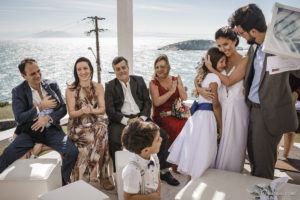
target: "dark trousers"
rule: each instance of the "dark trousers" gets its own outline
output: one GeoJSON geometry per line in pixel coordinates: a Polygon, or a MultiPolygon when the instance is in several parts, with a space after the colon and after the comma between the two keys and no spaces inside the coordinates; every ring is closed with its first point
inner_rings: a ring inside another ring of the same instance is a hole
{"type": "MultiPolygon", "coordinates": [[[[69,181],[72,170],[77,160],[78,154],[78,149],[63,131],[54,126],[48,128],[45,134],[45,144],[50,147],[59,152],[63,157],[61,170],[62,174],[63,183],[67,183],[69,181]]],[[[12,163],[16,160],[20,158],[34,146],[34,142],[31,136],[25,133],[21,133],[3,152],[3,153],[0,157],[0,173],[8,167],[12,163]]]]}
{"type": "MultiPolygon", "coordinates": [[[[108,126],[109,136],[108,134],[109,145],[109,149],[110,155],[113,161],[114,171],[116,170],[115,165],[115,152],[118,151],[122,150],[121,138],[122,132],[125,127],[126,126],[120,123],[110,123],[108,126]]],[[[162,141],[159,153],[157,154],[159,159],[160,165],[160,169],[163,169],[171,167],[171,164],[166,161],[167,158],[169,154],[168,149],[169,148],[168,139],[166,132],[162,129],[160,129],[160,136],[162,137],[162,141]]],[[[150,120],[146,120],[150,122],[152,121],[150,120]]]]}
{"type": "Polygon", "coordinates": [[[275,166],[277,159],[277,146],[280,141],[282,134],[277,135],[273,135],[268,131],[266,126],[265,126],[261,111],[261,109],[252,107],[250,114],[250,119],[248,137],[247,147],[249,159],[251,167],[251,174],[255,176],[264,178],[273,179],[274,175],[275,166]]]}

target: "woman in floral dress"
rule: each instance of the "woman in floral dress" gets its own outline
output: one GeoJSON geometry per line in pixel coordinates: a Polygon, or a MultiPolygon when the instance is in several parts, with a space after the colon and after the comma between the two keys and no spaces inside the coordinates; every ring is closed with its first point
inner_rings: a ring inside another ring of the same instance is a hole
{"type": "Polygon", "coordinates": [[[86,58],[82,57],[76,61],[74,68],[74,73],[75,81],[66,89],[66,98],[69,116],[68,127],[68,135],[72,140],[79,150],[79,154],[77,162],[72,172],[71,180],[74,181],[83,179],[84,174],[88,177],[90,182],[98,182],[98,174],[100,179],[100,183],[104,189],[110,190],[115,188],[114,187],[109,180],[108,173],[108,168],[109,160],[107,127],[103,119],[103,114],[105,113],[104,90],[102,85],[92,81],[93,72],[93,68],[90,61],[86,58]]]}

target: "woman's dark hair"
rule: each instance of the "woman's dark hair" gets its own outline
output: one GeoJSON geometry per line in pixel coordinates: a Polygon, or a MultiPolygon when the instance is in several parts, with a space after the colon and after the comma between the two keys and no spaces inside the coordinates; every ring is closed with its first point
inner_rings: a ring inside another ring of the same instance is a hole
{"type": "Polygon", "coordinates": [[[76,89],[78,87],[79,83],[79,78],[77,72],[77,67],[76,69],[77,64],[81,62],[85,62],[88,63],[89,69],[90,67],[91,75],[90,79],[92,80],[93,76],[93,67],[89,59],[88,59],[84,57],[81,57],[77,59],[74,65],[74,71],[73,69],[75,81],[71,84],[71,89],[76,89]]]}
{"type": "Polygon", "coordinates": [[[122,145],[129,151],[138,154],[140,154],[143,149],[147,147],[151,147],[155,137],[157,133],[159,134],[160,129],[157,125],[152,122],[147,122],[138,121],[131,123],[125,127],[122,133],[122,145]]]}
{"type": "Polygon", "coordinates": [[[232,28],[236,26],[241,26],[244,31],[248,32],[253,28],[259,31],[260,32],[266,32],[267,28],[267,27],[264,15],[261,9],[255,4],[249,4],[240,8],[235,11],[231,18],[228,19],[229,23],[232,28]]]}
{"type": "Polygon", "coordinates": [[[225,26],[221,28],[216,31],[215,36],[215,40],[219,39],[221,37],[228,39],[232,41],[235,41],[236,39],[236,43],[235,46],[238,46],[239,42],[239,39],[237,33],[234,32],[233,29],[228,26],[225,26]]]}
{"type": "MultiPolygon", "coordinates": [[[[196,97],[200,96],[199,95],[196,89],[197,87],[201,87],[203,81],[206,76],[209,72],[209,71],[205,64],[204,59],[203,57],[202,59],[202,63],[196,68],[197,72],[197,74],[194,80],[195,89],[192,91],[192,95],[196,97]]],[[[217,47],[213,47],[208,50],[206,55],[208,55],[210,56],[210,60],[214,69],[216,69],[217,65],[219,61],[225,54],[218,49],[217,47]]]]}

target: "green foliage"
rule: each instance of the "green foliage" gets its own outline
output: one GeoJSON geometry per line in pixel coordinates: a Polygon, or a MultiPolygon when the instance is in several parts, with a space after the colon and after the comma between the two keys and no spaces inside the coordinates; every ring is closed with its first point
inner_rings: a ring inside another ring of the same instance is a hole
{"type": "Polygon", "coordinates": [[[10,102],[0,102],[0,107],[4,107],[10,104],[8,103],[10,102]]]}

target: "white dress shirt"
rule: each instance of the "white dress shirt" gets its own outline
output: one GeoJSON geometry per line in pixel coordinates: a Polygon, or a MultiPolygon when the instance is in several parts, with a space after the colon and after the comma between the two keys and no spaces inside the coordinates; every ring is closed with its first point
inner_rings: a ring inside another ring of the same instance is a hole
{"type": "MultiPolygon", "coordinates": [[[[30,86],[32,94],[32,96],[33,104],[40,105],[42,100],[37,90],[34,89],[30,86]]],[[[40,86],[43,98],[48,94],[45,89],[41,86],[41,83],[40,86]]],[[[39,114],[40,110],[39,111],[38,107],[36,107],[37,109],[37,114],[39,114]]]]}
{"type": "MultiPolygon", "coordinates": [[[[125,115],[135,115],[141,112],[133,97],[131,92],[130,83],[130,78],[126,84],[122,81],[120,81],[121,86],[122,86],[124,97],[124,103],[121,109],[121,112],[125,115]]],[[[121,123],[126,126],[129,119],[130,118],[125,117],[123,117],[121,121],[121,123]]],[[[148,118],[145,116],[140,116],[140,119],[141,117],[144,121],[148,118]]]]}

